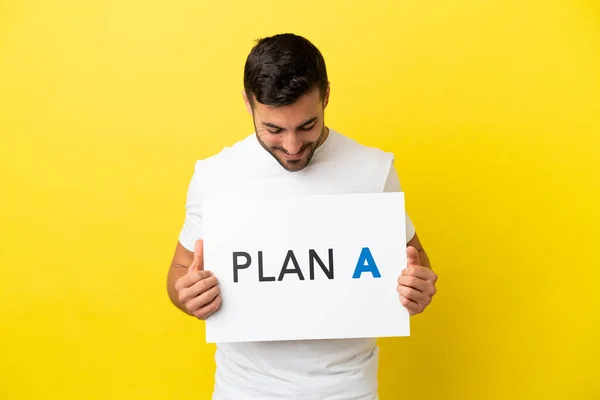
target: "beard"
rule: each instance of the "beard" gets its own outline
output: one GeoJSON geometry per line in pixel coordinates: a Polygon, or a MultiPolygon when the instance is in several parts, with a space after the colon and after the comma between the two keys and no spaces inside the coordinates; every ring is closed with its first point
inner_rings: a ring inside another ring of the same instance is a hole
{"type": "Polygon", "coordinates": [[[323,143],[324,139],[328,132],[324,122],[320,134],[316,141],[304,143],[299,152],[302,152],[302,157],[296,160],[286,160],[280,153],[289,154],[284,148],[276,146],[269,146],[263,142],[257,134],[256,137],[262,147],[286,170],[290,172],[296,172],[305,168],[311,161],[317,148],[323,143]]]}

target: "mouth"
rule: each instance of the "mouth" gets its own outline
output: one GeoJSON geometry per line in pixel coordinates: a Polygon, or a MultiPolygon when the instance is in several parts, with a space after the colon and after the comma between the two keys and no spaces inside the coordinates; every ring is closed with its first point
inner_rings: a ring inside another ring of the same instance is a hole
{"type": "Polygon", "coordinates": [[[308,146],[304,146],[301,150],[294,154],[290,154],[285,152],[286,151],[281,151],[281,154],[282,152],[284,158],[289,161],[296,161],[301,159],[306,152],[308,148],[308,146]]]}

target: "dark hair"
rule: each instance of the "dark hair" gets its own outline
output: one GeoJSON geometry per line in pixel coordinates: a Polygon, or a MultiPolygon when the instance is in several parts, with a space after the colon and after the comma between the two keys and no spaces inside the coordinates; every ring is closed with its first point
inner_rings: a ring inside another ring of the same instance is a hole
{"type": "Polygon", "coordinates": [[[279,106],[292,104],[300,97],[315,87],[319,88],[321,99],[324,98],[328,84],[328,80],[325,62],[321,53],[310,41],[303,37],[289,33],[276,35],[258,40],[247,57],[244,70],[244,87],[249,101],[253,104],[255,98],[260,103],[273,106],[279,106]]]}

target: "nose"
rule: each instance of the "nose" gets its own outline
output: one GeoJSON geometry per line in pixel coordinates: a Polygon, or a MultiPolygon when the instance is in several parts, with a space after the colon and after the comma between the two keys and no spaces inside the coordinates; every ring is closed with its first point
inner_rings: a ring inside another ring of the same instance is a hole
{"type": "Polygon", "coordinates": [[[285,137],[284,142],[283,144],[285,149],[288,153],[292,155],[298,153],[302,147],[302,141],[300,136],[295,133],[288,133],[286,139],[285,137]]]}

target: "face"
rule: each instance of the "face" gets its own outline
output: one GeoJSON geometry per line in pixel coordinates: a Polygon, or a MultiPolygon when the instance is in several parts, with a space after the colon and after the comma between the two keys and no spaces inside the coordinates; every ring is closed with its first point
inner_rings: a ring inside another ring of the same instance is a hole
{"type": "Polygon", "coordinates": [[[324,123],[324,110],[328,104],[329,89],[324,99],[320,98],[319,90],[315,88],[291,105],[276,107],[268,106],[255,101],[252,108],[247,99],[244,95],[247,108],[253,118],[257,137],[263,148],[273,156],[283,168],[292,172],[301,170],[308,165],[317,147],[321,145],[328,135],[328,131],[324,123]]]}

